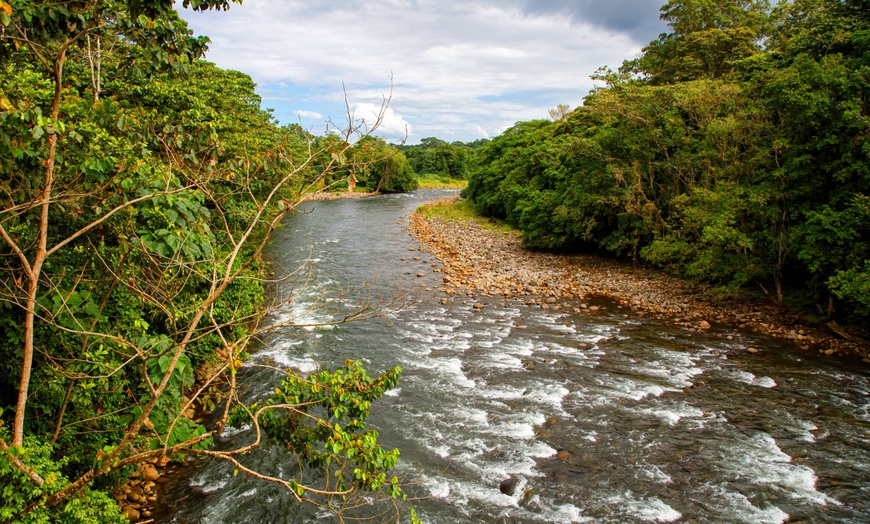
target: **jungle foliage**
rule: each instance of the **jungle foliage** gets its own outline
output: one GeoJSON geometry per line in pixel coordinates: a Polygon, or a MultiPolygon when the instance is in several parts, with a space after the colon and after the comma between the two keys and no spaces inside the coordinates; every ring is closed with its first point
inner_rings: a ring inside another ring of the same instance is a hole
{"type": "Polygon", "coordinates": [[[468,172],[475,148],[473,144],[465,144],[461,142],[448,143],[442,140],[432,137],[421,139],[420,144],[409,146],[403,146],[403,150],[416,174],[422,178],[436,178],[444,181],[455,180],[465,180],[468,176],[468,172]]]}
{"type": "MultiPolygon", "coordinates": [[[[243,470],[245,449],[212,451],[212,437],[231,419],[264,426],[269,437],[297,448],[300,467],[327,467],[341,489],[319,489],[257,473],[265,480],[285,484],[298,499],[338,512],[350,493],[381,491],[396,499],[404,496],[391,473],[398,451],[381,449],[375,433],[364,428],[370,404],[396,383],[400,369],[371,380],[357,363],[308,379],[290,374],[267,408],[244,406],[237,394],[236,374],[265,307],[265,266],[261,255],[269,235],[305,193],[336,176],[352,155],[351,136],[367,125],[351,122],[345,135],[311,136],[294,126],[282,127],[261,106],[250,77],[200,60],[209,40],[193,36],[169,0],[80,0],[76,1],[0,0],[0,522],[120,522],[125,520],[106,491],[124,479],[136,464],[161,456],[210,455],[243,470]],[[303,429],[293,417],[317,404],[331,410],[315,428],[303,429]],[[209,427],[194,419],[194,410],[218,407],[224,414],[220,423],[209,427]]],[[[385,146],[364,137],[357,142],[376,145],[367,160],[383,190],[394,189],[406,172],[400,152],[381,159],[385,146]]],[[[183,0],[184,7],[223,10],[238,0],[183,0]]]]}
{"type": "Polygon", "coordinates": [[[505,219],[522,230],[526,245],[537,248],[578,249],[609,253],[660,266],[680,274],[728,290],[762,290],[777,302],[790,300],[805,306],[815,303],[821,316],[839,315],[865,324],[870,315],[870,10],[866,0],[797,0],[772,7],[762,0],[670,0],[660,11],[671,30],[646,46],[639,58],[626,62],[616,71],[603,67],[594,77],[605,84],[588,95],[583,105],[559,121],[520,122],[482,148],[471,172],[466,194],[478,212],[505,219]]]}

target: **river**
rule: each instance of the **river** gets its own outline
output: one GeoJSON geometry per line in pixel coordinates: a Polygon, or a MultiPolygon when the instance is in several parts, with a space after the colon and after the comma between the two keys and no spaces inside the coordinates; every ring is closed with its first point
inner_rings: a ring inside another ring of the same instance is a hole
{"type": "MultiPolygon", "coordinates": [[[[316,324],[353,309],[361,300],[382,303],[404,294],[414,303],[385,317],[322,328],[282,329],[252,353],[252,362],[310,371],[321,365],[334,369],[350,358],[363,360],[371,374],[399,365],[405,369],[398,388],[376,403],[371,423],[380,431],[383,446],[401,448],[400,472],[420,481],[411,493],[424,498],[413,503],[426,523],[510,522],[863,523],[870,521],[870,383],[867,365],[812,356],[787,342],[750,333],[740,333],[741,342],[763,350],[754,356],[739,351],[725,337],[690,332],[630,313],[602,299],[600,312],[579,314],[541,310],[511,300],[489,299],[479,312],[471,300],[436,294],[441,281],[438,262],[422,251],[405,229],[408,215],[419,205],[447,192],[422,191],[411,194],[305,203],[274,237],[270,250],[277,273],[296,271],[275,293],[295,298],[266,321],[316,324]],[[513,496],[500,493],[499,483],[512,476],[518,482],[513,496]]],[[[290,495],[261,481],[234,476],[230,465],[207,461],[182,470],[155,521],[186,523],[305,523],[323,517],[310,510],[300,511],[290,495]]],[[[293,467],[292,457],[278,447],[268,447],[248,457],[248,464],[279,472],[293,467]]],[[[249,401],[266,395],[276,386],[276,377],[264,370],[242,372],[249,401]]],[[[233,432],[221,446],[251,437],[243,432],[233,432]]]]}

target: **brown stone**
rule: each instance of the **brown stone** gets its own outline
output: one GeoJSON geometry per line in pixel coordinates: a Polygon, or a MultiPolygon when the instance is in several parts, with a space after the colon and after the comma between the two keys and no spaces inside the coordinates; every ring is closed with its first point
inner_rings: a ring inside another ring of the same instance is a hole
{"type": "Polygon", "coordinates": [[[711,324],[707,321],[705,320],[703,320],[699,322],[698,327],[700,329],[709,329],[711,328],[711,324]]]}
{"type": "Polygon", "coordinates": [[[122,513],[129,521],[134,522],[138,521],[140,517],[140,512],[135,508],[131,506],[127,506],[123,508],[122,513]]]}
{"type": "Polygon", "coordinates": [[[144,478],[148,481],[156,481],[160,477],[160,473],[152,466],[146,466],[143,471],[144,478]]]}

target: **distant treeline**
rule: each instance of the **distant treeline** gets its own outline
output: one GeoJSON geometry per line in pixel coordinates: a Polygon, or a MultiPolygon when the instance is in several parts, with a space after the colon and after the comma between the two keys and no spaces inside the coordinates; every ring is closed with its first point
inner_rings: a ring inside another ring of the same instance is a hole
{"type": "Polygon", "coordinates": [[[430,137],[422,139],[418,145],[407,145],[400,147],[417,176],[421,178],[433,178],[443,180],[463,180],[467,179],[475,151],[489,142],[484,139],[469,143],[455,142],[449,143],[436,138],[430,137]]]}
{"type": "Polygon", "coordinates": [[[589,93],[582,106],[555,121],[522,121],[482,147],[470,167],[466,195],[481,214],[505,219],[522,230],[525,243],[530,247],[604,252],[662,267],[727,291],[752,290],[817,311],[820,319],[837,315],[865,323],[870,313],[870,9],[866,0],[797,0],[772,7],[764,0],[671,0],[660,11],[670,30],[644,48],[642,55],[614,71],[603,67],[595,76],[604,86],[589,93]]]}

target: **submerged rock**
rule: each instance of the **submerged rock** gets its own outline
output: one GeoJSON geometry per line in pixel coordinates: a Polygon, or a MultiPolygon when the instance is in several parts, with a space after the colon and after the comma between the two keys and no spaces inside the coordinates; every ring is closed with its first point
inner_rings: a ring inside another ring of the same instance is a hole
{"type": "Polygon", "coordinates": [[[509,496],[514,496],[515,492],[518,481],[515,477],[511,477],[501,482],[499,488],[502,493],[509,496]]]}

